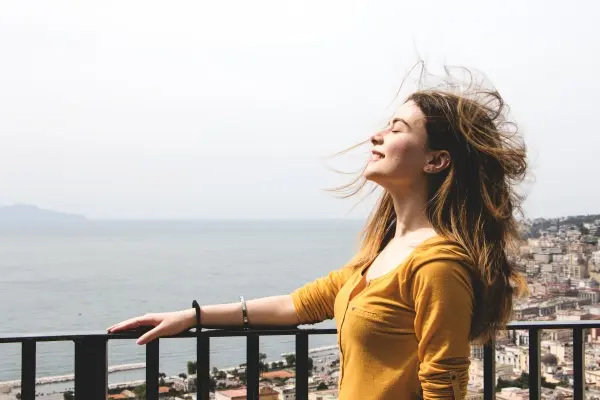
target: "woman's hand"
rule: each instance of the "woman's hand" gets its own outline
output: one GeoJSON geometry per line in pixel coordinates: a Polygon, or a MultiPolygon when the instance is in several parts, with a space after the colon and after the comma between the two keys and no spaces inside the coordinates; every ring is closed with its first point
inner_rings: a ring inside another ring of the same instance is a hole
{"type": "Polygon", "coordinates": [[[116,324],[106,330],[110,333],[115,333],[139,328],[143,326],[151,326],[155,328],[138,338],[136,344],[143,345],[159,337],[174,335],[192,327],[195,323],[195,309],[191,309],[173,312],[159,313],[151,313],[123,321],[116,324]]]}

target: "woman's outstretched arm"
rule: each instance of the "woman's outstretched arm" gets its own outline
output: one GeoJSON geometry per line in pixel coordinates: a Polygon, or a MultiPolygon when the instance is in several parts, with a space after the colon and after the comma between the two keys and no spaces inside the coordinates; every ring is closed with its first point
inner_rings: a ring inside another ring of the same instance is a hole
{"type": "MultiPolygon", "coordinates": [[[[335,299],[340,289],[354,271],[346,267],[339,270],[333,271],[327,275],[303,286],[289,295],[266,297],[248,301],[247,306],[248,321],[251,326],[291,326],[302,324],[314,323],[333,318],[333,311],[335,299]]],[[[134,329],[144,326],[150,326],[154,328],[139,338],[137,343],[143,345],[159,337],[177,334],[194,326],[196,316],[194,308],[184,310],[164,313],[152,313],[122,321],[108,328],[108,332],[112,333],[134,329]]],[[[235,303],[201,306],[201,325],[208,328],[215,327],[226,327],[243,326],[242,303],[235,303]]]]}
{"type": "MultiPolygon", "coordinates": [[[[139,338],[137,343],[143,345],[159,337],[174,335],[195,326],[196,320],[195,309],[191,308],[185,310],[161,313],[151,313],[129,319],[118,323],[107,329],[110,334],[138,328],[142,326],[150,326],[154,328],[139,338]]],[[[290,295],[282,295],[262,298],[246,301],[249,324],[255,326],[293,326],[299,324],[299,319],[290,295]]],[[[242,304],[239,302],[235,303],[201,306],[201,323],[203,327],[209,328],[214,327],[243,326],[242,304]]]]}

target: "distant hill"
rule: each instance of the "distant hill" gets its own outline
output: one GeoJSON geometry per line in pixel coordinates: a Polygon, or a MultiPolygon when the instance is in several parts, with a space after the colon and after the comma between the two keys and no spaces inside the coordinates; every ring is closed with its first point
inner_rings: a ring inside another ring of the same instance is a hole
{"type": "Polygon", "coordinates": [[[0,225],[24,225],[47,224],[57,224],[64,223],[83,222],[88,220],[83,216],[58,212],[42,209],[32,205],[14,205],[8,206],[0,207],[0,225]]]}
{"type": "Polygon", "coordinates": [[[590,214],[586,215],[579,215],[569,216],[558,218],[538,218],[532,221],[532,227],[535,229],[545,229],[551,226],[556,226],[573,225],[580,226],[585,223],[592,223],[597,220],[600,220],[600,214],[590,214]]]}
{"type": "Polygon", "coordinates": [[[600,215],[596,214],[592,214],[588,215],[584,215],[572,216],[567,217],[558,223],[561,225],[581,225],[584,223],[591,223],[597,220],[600,220],[600,215]]]}

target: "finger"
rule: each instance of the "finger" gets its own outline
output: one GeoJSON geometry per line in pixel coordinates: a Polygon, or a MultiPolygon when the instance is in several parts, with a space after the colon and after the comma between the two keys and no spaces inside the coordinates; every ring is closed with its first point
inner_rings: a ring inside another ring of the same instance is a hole
{"type": "Polygon", "coordinates": [[[107,327],[107,331],[109,331],[109,332],[121,325],[125,322],[127,321],[124,321],[114,324],[108,328],[107,327]]]}
{"type": "Polygon", "coordinates": [[[143,316],[137,317],[126,320],[114,325],[110,329],[109,327],[109,332],[117,332],[127,330],[135,329],[141,326],[155,326],[159,323],[150,315],[143,316]]]}
{"type": "Polygon", "coordinates": [[[117,324],[110,328],[110,332],[117,332],[137,328],[140,324],[140,319],[138,318],[133,318],[121,322],[117,324]]]}
{"type": "Polygon", "coordinates": [[[160,324],[153,329],[141,336],[136,342],[139,345],[144,345],[160,337],[163,330],[164,330],[164,325],[160,324]]]}
{"type": "Polygon", "coordinates": [[[118,331],[123,329],[123,327],[130,325],[134,320],[135,319],[131,319],[123,321],[113,325],[109,328],[108,329],[109,332],[113,332],[118,331]]]}

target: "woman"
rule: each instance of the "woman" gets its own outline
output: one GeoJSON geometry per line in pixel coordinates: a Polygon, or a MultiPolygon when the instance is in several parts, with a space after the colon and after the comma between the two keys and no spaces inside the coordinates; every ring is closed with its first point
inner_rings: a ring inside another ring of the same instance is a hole
{"type": "MultiPolygon", "coordinates": [[[[289,295],[257,299],[246,302],[200,307],[202,326],[240,326],[246,316],[250,325],[293,325],[314,323],[335,317],[341,356],[339,399],[463,399],[466,393],[471,340],[485,341],[509,321],[513,296],[524,289],[524,283],[506,257],[507,245],[518,236],[514,213],[519,210],[520,200],[513,187],[526,172],[525,148],[504,117],[504,101],[496,91],[477,90],[472,87],[460,93],[447,89],[419,90],[408,97],[383,130],[372,136],[372,156],[359,179],[339,189],[363,188],[365,181],[373,182],[384,190],[366,226],[360,251],[346,266],[302,287],[289,295]]],[[[117,332],[141,326],[155,327],[138,340],[139,345],[193,327],[197,321],[194,308],[175,312],[143,315],[114,325],[108,332],[117,332]]]]}

